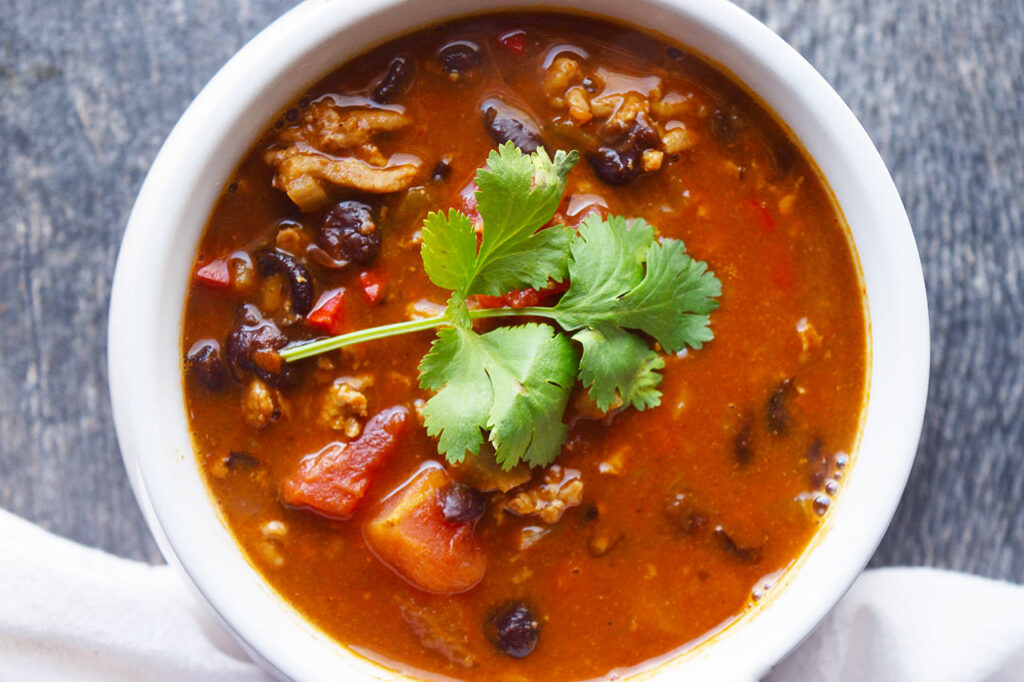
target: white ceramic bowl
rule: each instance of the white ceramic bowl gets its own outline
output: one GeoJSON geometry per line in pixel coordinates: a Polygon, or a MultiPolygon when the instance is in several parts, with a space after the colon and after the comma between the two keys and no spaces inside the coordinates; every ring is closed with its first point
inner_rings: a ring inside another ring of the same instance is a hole
{"type": "MultiPolygon", "coordinates": [[[[117,431],[131,483],[164,556],[182,572],[225,625],[261,665],[278,676],[300,680],[401,678],[337,645],[306,622],[264,583],[243,557],[207,494],[190,443],[182,394],[180,328],[185,293],[196,243],[223,185],[254,140],[283,105],[347,59],[391,37],[429,23],[480,10],[478,0],[366,0],[360,3],[307,0],[259,34],[225,65],[195,99],[165,142],[140,192],[124,237],[113,286],[109,334],[109,376],[117,431]]],[[[894,184],[870,139],[841,99],[811,66],[768,28],[724,0],[556,0],[542,4],[554,8],[577,8],[654,29],[717,61],[752,89],[790,126],[822,170],[849,224],[862,267],[870,318],[870,399],[852,471],[817,540],[766,603],[702,645],[652,671],[653,676],[671,678],[685,672],[688,679],[741,679],[758,677],[809,634],[855,579],[874,551],[895,511],[914,457],[923,418],[929,367],[928,319],[922,273],[910,226],[894,184]]],[[[526,7],[533,3],[492,0],[486,9],[526,7]]]]}

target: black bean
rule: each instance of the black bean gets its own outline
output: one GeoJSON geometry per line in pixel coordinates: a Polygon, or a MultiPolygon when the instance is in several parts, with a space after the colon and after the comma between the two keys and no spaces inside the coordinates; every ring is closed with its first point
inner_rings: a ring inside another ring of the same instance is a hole
{"type": "Polygon", "coordinates": [[[621,142],[613,147],[605,146],[587,153],[586,157],[597,177],[606,184],[613,186],[625,185],[634,180],[642,174],[642,156],[644,151],[659,148],[660,139],[642,114],[637,116],[632,127],[621,142]]]}
{"type": "Polygon", "coordinates": [[[602,147],[595,151],[587,152],[586,157],[598,179],[611,186],[619,186],[627,184],[639,175],[639,165],[633,155],[623,154],[614,148],[602,147]]]}
{"type": "Polygon", "coordinates": [[[477,44],[469,41],[457,41],[443,46],[438,54],[439,61],[445,73],[462,76],[478,67],[481,62],[480,48],[477,44]]]}
{"type": "Polygon", "coordinates": [[[583,509],[579,517],[579,524],[581,527],[589,524],[597,520],[599,513],[598,507],[592,503],[588,503],[583,509]]]}
{"type": "Polygon", "coordinates": [[[790,421],[790,417],[786,403],[788,397],[793,391],[793,378],[787,378],[776,387],[769,398],[767,405],[767,413],[766,418],[769,431],[775,435],[785,435],[790,421]]]}
{"type": "Polygon", "coordinates": [[[298,378],[298,370],[296,365],[282,363],[278,372],[256,363],[255,358],[258,352],[276,351],[288,344],[289,340],[271,320],[265,319],[254,305],[248,304],[240,308],[236,325],[225,341],[225,348],[228,365],[236,380],[243,381],[246,371],[250,371],[269,384],[277,387],[294,383],[298,378]]]}
{"type": "Polygon", "coordinates": [[[485,634],[490,642],[501,652],[513,658],[524,658],[533,651],[537,643],[540,627],[539,622],[531,609],[521,602],[509,602],[494,610],[485,625],[485,634]]]}
{"type": "Polygon", "coordinates": [[[799,158],[799,151],[792,142],[784,138],[772,146],[770,156],[775,173],[773,179],[781,179],[788,175],[795,166],[799,158]]]}
{"type": "Polygon", "coordinates": [[[534,152],[544,144],[539,127],[529,114],[522,110],[509,104],[496,97],[485,99],[480,107],[484,125],[492,139],[500,145],[510,141],[514,144],[524,153],[529,154],[534,152]]]}
{"type": "Polygon", "coordinates": [[[742,121],[737,114],[720,109],[716,109],[712,114],[710,120],[710,125],[712,133],[717,140],[725,146],[730,147],[737,143],[740,129],[742,125],[742,121]]]}
{"type": "Polygon", "coordinates": [[[687,530],[690,535],[700,530],[707,522],[707,518],[701,511],[697,511],[690,514],[687,518],[687,530]]]}
{"type": "Polygon", "coordinates": [[[216,341],[211,339],[204,339],[193,343],[186,355],[186,363],[189,371],[202,385],[211,390],[217,390],[223,386],[227,378],[225,368],[221,358],[220,344],[216,341]]]}
{"type": "Polygon", "coordinates": [[[639,153],[646,150],[656,148],[660,146],[660,138],[644,114],[638,114],[625,140],[624,147],[634,149],[639,153]]]}
{"type": "Polygon", "coordinates": [[[475,521],[481,517],[485,509],[485,501],[481,493],[474,488],[458,482],[453,482],[440,491],[438,500],[446,520],[458,523],[466,523],[475,521]]]}
{"type": "Polygon", "coordinates": [[[742,465],[749,463],[753,457],[754,453],[753,442],[753,418],[748,414],[744,414],[740,419],[739,427],[733,442],[733,450],[736,460],[742,465]]]}
{"type": "Polygon", "coordinates": [[[322,219],[317,236],[317,243],[333,260],[353,262],[362,265],[369,265],[376,259],[380,246],[380,239],[370,206],[358,201],[351,200],[340,202],[328,211],[322,219]]]}
{"type": "Polygon", "coordinates": [[[284,276],[288,282],[293,312],[305,316],[311,310],[313,303],[313,284],[308,272],[304,266],[290,253],[277,249],[266,249],[256,253],[256,262],[261,275],[268,276],[275,273],[284,276]]]}
{"type": "Polygon", "coordinates": [[[441,182],[447,180],[451,173],[451,165],[449,157],[445,157],[438,162],[431,174],[431,179],[435,182],[441,182]]]}
{"type": "Polygon", "coordinates": [[[392,102],[406,92],[411,85],[413,74],[413,67],[412,62],[404,57],[396,57],[391,61],[385,74],[377,83],[371,92],[371,97],[374,101],[382,104],[392,102]]]}
{"type": "Polygon", "coordinates": [[[228,469],[233,471],[248,470],[254,469],[259,465],[259,461],[255,456],[248,452],[244,451],[231,451],[227,457],[225,457],[224,462],[228,469]]]}
{"type": "Polygon", "coordinates": [[[683,51],[675,47],[669,46],[666,51],[668,58],[673,61],[678,61],[684,58],[685,54],[683,51]]]}
{"type": "Polygon", "coordinates": [[[736,543],[733,539],[721,526],[717,526],[714,531],[715,536],[719,539],[722,549],[732,556],[744,563],[753,564],[759,563],[762,555],[763,546],[742,546],[736,543]]]}
{"type": "Polygon", "coordinates": [[[662,506],[662,514],[678,536],[689,536],[698,532],[707,522],[707,515],[695,504],[691,494],[684,492],[669,493],[662,506]]]}

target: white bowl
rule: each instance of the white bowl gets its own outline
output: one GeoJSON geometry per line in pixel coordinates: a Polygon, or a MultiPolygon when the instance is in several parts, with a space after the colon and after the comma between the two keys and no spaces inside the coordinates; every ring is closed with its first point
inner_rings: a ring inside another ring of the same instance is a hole
{"type": "MultiPolygon", "coordinates": [[[[308,0],[272,24],[237,53],[204,88],[169,135],[143,185],[128,224],[114,278],[109,331],[109,375],[116,426],[128,474],[147,521],[169,563],[177,566],[225,625],[262,666],[279,677],[302,680],[402,678],[341,647],[309,624],[268,586],[244,558],[207,493],[191,446],[182,393],[180,340],[183,305],[195,247],[216,199],[239,160],[281,107],[347,59],[398,34],[444,19],[480,10],[478,0],[367,0],[361,3],[308,0]]],[[[669,679],[685,672],[689,680],[758,678],[806,636],[845,592],[873,554],[894,512],[913,461],[923,417],[929,368],[929,331],[923,277],[911,228],[893,182],[867,134],[831,87],[803,58],[764,25],[724,0],[556,0],[543,4],[552,8],[574,8],[651,28],[708,56],[750,87],[787,123],[820,167],[848,221],[861,263],[870,317],[870,395],[861,438],[850,476],[814,544],[767,602],[703,644],[649,673],[669,679]]],[[[515,0],[491,0],[489,10],[532,6],[515,0]]]]}

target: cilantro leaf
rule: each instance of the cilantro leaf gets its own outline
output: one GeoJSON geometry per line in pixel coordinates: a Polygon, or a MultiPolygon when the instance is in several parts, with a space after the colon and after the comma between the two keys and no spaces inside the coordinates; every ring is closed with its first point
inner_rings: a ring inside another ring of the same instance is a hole
{"type": "Polygon", "coordinates": [[[697,348],[712,337],[708,314],[716,307],[721,283],[700,263],[687,256],[682,242],[674,239],[655,240],[653,227],[640,219],[629,221],[618,216],[605,219],[590,215],[579,228],[579,236],[572,241],[569,267],[570,287],[553,310],[552,318],[568,331],[576,331],[573,338],[584,347],[579,369],[581,380],[600,409],[608,410],[618,398],[639,410],[659,405],[661,393],[657,389],[664,362],[645,340],[627,330],[639,330],[657,339],[665,349],[672,353],[687,345],[697,348]]]}
{"type": "Polygon", "coordinates": [[[440,212],[431,212],[424,221],[422,231],[421,255],[426,273],[433,283],[442,288],[452,290],[465,290],[472,278],[475,268],[477,238],[469,217],[463,213],[451,208],[446,216],[440,212]]]}
{"type": "Polygon", "coordinates": [[[422,389],[437,391],[424,405],[425,425],[430,436],[439,436],[438,452],[445,455],[451,463],[460,463],[467,452],[478,454],[483,440],[482,430],[486,427],[487,419],[493,399],[493,391],[490,379],[486,372],[486,357],[476,334],[471,330],[460,327],[440,329],[428,353],[421,359],[419,382],[422,389]]]}
{"type": "Polygon", "coordinates": [[[439,451],[454,463],[461,462],[467,452],[477,454],[483,441],[482,431],[488,428],[498,463],[507,471],[523,460],[534,466],[546,465],[556,458],[567,433],[562,418],[577,371],[578,356],[568,339],[548,325],[529,324],[513,327],[502,327],[482,335],[463,327],[440,329],[437,339],[420,364],[420,384],[423,389],[438,391],[423,407],[428,435],[439,436],[439,451]]]}
{"type": "Polygon", "coordinates": [[[717,298],[721,292],[720,282],[702,261],[696,261],[686,254],[683,243],[673,238],[651,244],[646,257],[646,274],[643,281],[620,300],[616,312],[620,326],[642,330],[657,339],[668,352],[676,352],[687,346],[697,349],[714,337],[710,327],[709,313],[718,307],[717,298]]]}
{"type": "Polygon", "coordinates": [[[586,326],[590,322],[600,323],[607,320],[616,301],[643,280],[645,258],[649,247],[654,241],[654,228],[641,219],[629,221],[619,216],[613,216],[605,220],[596,215],[590,215],[580,225],[578,238],[574,239],[570,247],[571,259],[570,286],[556,307],[569,329],[586,326]]]}
{"type": "Polygon", "coordinates": [[[552,160],[542,148],[530,155],[525,155],[510,142],[490,153],[486,166],[477,171],[477,203],[483,226],[479,247],[470,219],[462,212],[451,209],[446,216],[439,212],[430,213],[423,224],[421,253],[426,273],[437,286],[462,292],[466,297],[475,294],[499,295],[518,288],[546,286],[550,278],[560,282],[566,277],[572,231],[560,226],[541,229],[553,216],[565,191],[567,174],[578,161],[578,153],[558,151],[552,160]]]}
{"type": "Polygon", "coordinates": [[[578,355],[567,338],[547,325],[529,324],[516,327],[501,327],[482,336],[490,348],[495,362],[487,368],[495,390],[494,402],[488,420],[497,461],[507,471],[523,460],[532,466],[548,465],[557,457],[566,438],[567,430],[562,418],[577,373],[578,355]]]}
{"type": "Polygon", "coordinates": [[[561,282],[566,276],[571,231],[561,227],[540,229],[551,220],[564,194],[567,174],[579,159],[578,153],[557,151],[553,161],[542,148],[527,157],[510,142],[490,153],[486,166],[478,171],[476,177],[478,210],[483,221],[483,234],[475,262],[475,272],[465,290],[466,294],[499,295],[518,288],[545,286],[550,278],[561,282]]]}
{"type": "Polygon", "coordinates": [[[686,346],[697,348],[713,337],[709,325],[709,313],[717,307],[716,297],[720,295],[720,282],[703,262],[695,261],[686,254],[683,243],[675,239],[654,240],[654,229],[642,220],[627,221],[619,216],[604,220],[591,215],[579,228],[579,237],[572,242],[569,269],[570,287],[554,309],[553,318],[566,330],[611,326],[642,331],[654,337],[668,352],[676,352],[686,346]]]}
{"type": "Polygon", "coordinates": [[[597,328],[584,328],[571,337],[581,344],[583,349],[580,365],[580,379],[601,411],[608,411],[621,398],[622,404],[631,405],[636,409],[643,410],[660,404],[661,393],[657,388],[663,378],[657,371],[664,367],[664,359],[651,348],[643,338],[613,326],[604,326],[597,328]]]}

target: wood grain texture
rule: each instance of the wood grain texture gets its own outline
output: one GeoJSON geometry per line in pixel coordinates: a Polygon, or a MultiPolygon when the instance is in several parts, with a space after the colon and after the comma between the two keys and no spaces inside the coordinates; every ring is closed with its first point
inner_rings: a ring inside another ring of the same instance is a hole
{"type": "MultiPolygon", "coordinates": [[[[192,97],[234,51],[291,4],[277,0],[0,0],[0,184],[4,195],[0,223],[0,505],[62,535],[130,557],[160,561],[126,482],[113,431],[105,375],[106,314],[116,250],[134,197],[158,147],[192,97]]],[[[872,564],[920,564],[968,571],[987,576],[1024,581],[1024,424],[1024,36],[1024,4],[1018,0],[738,0],[803,53],[849,103],[882,152],[908,208],[924,263],[932,321],[932,380],[922,444],[903,503],[872,564]]]]}

